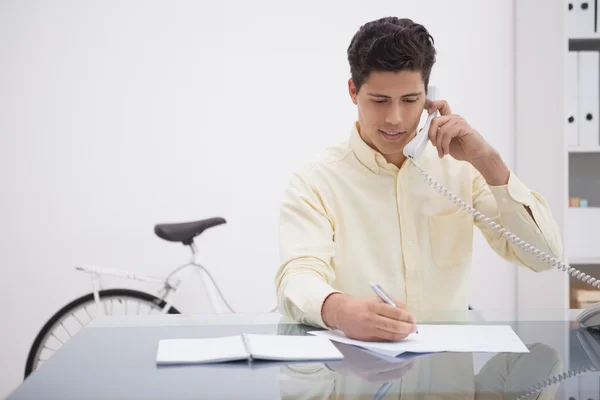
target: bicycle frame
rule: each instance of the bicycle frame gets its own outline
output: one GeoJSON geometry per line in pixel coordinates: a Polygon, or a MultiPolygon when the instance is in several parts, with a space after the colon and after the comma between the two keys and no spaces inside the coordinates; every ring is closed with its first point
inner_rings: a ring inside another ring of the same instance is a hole
{"type": "Polygon", "coordinates": [[[187,283],[188,279],[183,280],[179,279],[171,279],[172,275],[182,269],[190,267],[194,267],[194,271],[200,273],[202,283],[207,294],[212,312],[218,313],[227,312],[223,307],[223,302],[230,312],[234,312],[225,300],[216,287],[213,279],[205,268],[200,262],[200,255],[196,245],[193,241],[190,247],[192,252],[192,256],[188,263],[176,268],[165,278],[138,274],[134,272],[125,270],[111,268],[82,265],[75,266],[76,270],[91,274],[92,278],[93,294],[99,317],[108,314],[100,305],[99,293],[102,288],[101,280],[102,276],[111,276],[151,283],[155,283],[163,286],[159,290],[159,297],[166,302],[160,313],[166,314],[172,305],[176,297],[176,293],[187,283]],[[210,286],[206,280],[207,276],[214,283],[210,286]]]}
{"type": "MultiPolygon", "coordinates": [[[[82,272],[89,273],[92,278],[92,290],[98,314],[98,316],[102,316],[106,315],[106,311],[100,305],[99,293],[102,288],[101,280],[102,276],[110,276],[140,281],[144,282],[160,284],[167,291],[166,295],[172,290],[177,290],[181,283],[181,280],[175,279],[168,281],[164,278],[157,277],[138,274],[134,272],[125,270],[103,267],[97,267],[86,265],[76,265],[75,269],[82,272]]],[[[164,313],[169,308],[165,308],[164,313]]]]}
{"type": "MultiPolygon", "coordinates": [[[[227,312],[236,313],[227,302],[225,298],[219,290],[214,280],[208,271],[200,261],[200,254],[194,241],[190,245],[192,256],[189,262],[177,268],[168,275],[167,279],[179,270],[189,267],[194,267],[193,271],[200,274],[201,281],[208,296],[212,313],[220,313],[227,312]],[[206,278],[209,278],[213,284],[209,285],[206,278]]],[[[162,313],[165,313],[169,309],[175,296],[171,296],[167,301],[162,313]]],[[[185,285],[187,285],[187,280],[173,289],[175,293],[185,285]]],[[[169,289],[167,288],[167,292],[163,299],[166,298],[169,293],[169,289]]]]}

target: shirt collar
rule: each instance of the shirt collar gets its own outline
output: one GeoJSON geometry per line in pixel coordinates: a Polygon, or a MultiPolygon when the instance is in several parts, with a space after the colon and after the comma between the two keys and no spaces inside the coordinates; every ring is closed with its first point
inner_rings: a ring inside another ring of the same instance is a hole
{"type": "Polygon", "coordinates": [[[376,158],[379,153],[368,145],[361,137],[359,131],[359,124],[357,120],[352,126],[350,138],[350,145],[354,153],[359,161],[374,173],[377,173],[379,169],[379,166],[376,158]]]}

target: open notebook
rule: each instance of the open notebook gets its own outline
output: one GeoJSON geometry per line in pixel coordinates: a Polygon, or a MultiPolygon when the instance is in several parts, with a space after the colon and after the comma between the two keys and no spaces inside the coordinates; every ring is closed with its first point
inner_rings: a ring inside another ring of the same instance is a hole
{"type": "Polygon", "coordinates": [[[290,336],[259,334],[242,334],[242,335],[208,338],[163,339],[159,341],[156,360],[158,365],[191,364],[212,363],[245,360],[298,361],[320,361],[339,360],[343,359],[343,355],[328,338],[313,336],[290,336]]]}

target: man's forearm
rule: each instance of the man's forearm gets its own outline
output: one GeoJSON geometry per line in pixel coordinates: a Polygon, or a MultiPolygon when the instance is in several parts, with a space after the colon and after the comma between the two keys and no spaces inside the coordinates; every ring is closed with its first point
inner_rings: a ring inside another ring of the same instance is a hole
{"type": "Polygon", "coordinates": [[[510,170],[496,151],[493,151],[492,153],[478,160],[473,161],[472,164],[481,174],[489,186],[498,186],[505,185],[508,183],[510,175],[510,170]]]}

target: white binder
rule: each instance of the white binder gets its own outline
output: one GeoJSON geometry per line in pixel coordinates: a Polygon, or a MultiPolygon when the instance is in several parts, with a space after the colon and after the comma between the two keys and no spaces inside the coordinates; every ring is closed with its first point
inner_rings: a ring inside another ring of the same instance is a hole
{"type": "Polygon", "coordinates": [[[570,1],[567,1],[567,33],[570,38],[578,38],[593,37],[596,32],[595,22],[596,12],[595,0],[574,0],[570,1]]]}
{"type": "Polygon", "coordinates": [[[566,84],[566,102],[565,106],[566,110],[566,126],[567,144],[569,148],[575,148],[579,146],[578,131],[579,118],[578,113],[578,58],[579,56],[577,52],[571,51],[567,53],[566,84]]]}
{"type": "Polygon", "coordinates": [[[600,53],[596,51],[580,51],[578,59],[578,108],[579,148],[597,148],[600,144],[600,120],[599,116],[600,106],[600,66],[599,62],[600,58],[600,53]]]}

